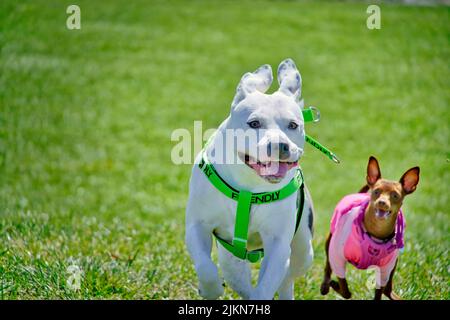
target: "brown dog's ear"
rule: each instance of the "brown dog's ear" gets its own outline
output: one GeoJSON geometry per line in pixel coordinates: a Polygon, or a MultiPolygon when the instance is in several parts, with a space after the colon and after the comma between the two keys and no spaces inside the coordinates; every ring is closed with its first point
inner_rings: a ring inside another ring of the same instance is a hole
{"type": "Polygon", "coordinates": [[[405,172],[398,182],[400,182],[405,193],[405,194],[409,194],[415,191],[418,183],[419,181],[420,168],[418,167],[413,167],[405,172]]]}
{"type": "Polygon", "coordinates": [[[366,176],[367,183],[370,187],[374,185],[381,177],[381,173],[377,159],[375,157],[371,156],[368,163],[367,170],[367,178],[366,176]]]}

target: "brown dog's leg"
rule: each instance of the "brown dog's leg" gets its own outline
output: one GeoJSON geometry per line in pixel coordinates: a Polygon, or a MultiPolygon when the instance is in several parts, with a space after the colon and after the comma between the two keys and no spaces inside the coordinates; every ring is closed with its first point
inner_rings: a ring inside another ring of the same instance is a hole
{"type": "Polygon", "coordinates": [[[330,286],[345,299],[350,299],[351,297],[351,293],[349,290],[347,282],[345,278],[339,278],[338,276],[338,282],[337,282],[333,280],[330,281],[330,286]]]}
{"type": "Polygon", "coordinates": [[[381,300],[383,291],[384,291],[385,287],[382,287],[378,289],[375,289],[375,295],[374,300],[381,300]]]}
{"type": "Polygon", "coordinates": [[[324,295],[328,294],[330,286],[331,277],[332,271],[329,261],[329,253],[328,255],[330,241],[332,236],[331,232],[327,238],[325,245],[326,257],[326,263],[324,271],[324,276],[323,281],[321,285],[320,291],[322,295],[324,295]]]}
{"type": "Polygon", "coordinates": [[[321,294],[326,295],[329,291],[330,286],[343,297],[348,300],[351,296],[351,292],[349,291],[347,282],[345,278],[338,278],[339,283],[331,279],[332,270],[329,261],[329,247],[332,235],[330,232],[325,244],[326,258],[326,263],[324,271],[324,278],[321,287],[321,294]]]}
{"type": "Polygon", "coordinates": [[[388,282],[385,287],[382,287],[378,289],[375,289],[375,295],[374,300],[381,300],[382,296],[382,294],[386,295],[390,300],[401,300],[401,298],[392,291],[392,282],[395,271],[397,264],[397,260],[390,274],[388,282]]]}
{"type": "Polygon", "coordinates": [[[401,300],[401,297],[400,297],[392,291],[393,283],[393,278],[396,268],[398,260],[397,258],[397,260],[392,271],[391,272],[388,282],[384,288],[383,293],[385,295],[391,300],[401,300]]]}

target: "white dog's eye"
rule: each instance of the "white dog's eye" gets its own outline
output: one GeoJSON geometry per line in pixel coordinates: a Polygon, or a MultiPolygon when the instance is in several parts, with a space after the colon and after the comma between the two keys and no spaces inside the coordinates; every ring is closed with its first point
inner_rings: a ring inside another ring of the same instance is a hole
{"type": "Polygon", "coordinates": [[[291,121],[288,126],[289,129],[293,129],[293,130],[298,128],[298,124],[292,121],[291,121]]]}
{"type": "Polygon", "coordinates": [[[260,121],[256,120],[254,120],[247,123],[248,124],[250,128],[256,129],[261,127],[260,121]]]}

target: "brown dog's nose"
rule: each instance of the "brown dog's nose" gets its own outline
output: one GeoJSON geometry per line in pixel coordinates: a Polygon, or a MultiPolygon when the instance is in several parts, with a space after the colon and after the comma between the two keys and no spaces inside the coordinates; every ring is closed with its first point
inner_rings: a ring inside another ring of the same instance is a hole
{"type": "Polygon", "coordinates": [[[385,201],[381,199],[379,200],[378,201],[378,206],[382,208],[383,209],[388,209],[388,203],[385,201]]]}

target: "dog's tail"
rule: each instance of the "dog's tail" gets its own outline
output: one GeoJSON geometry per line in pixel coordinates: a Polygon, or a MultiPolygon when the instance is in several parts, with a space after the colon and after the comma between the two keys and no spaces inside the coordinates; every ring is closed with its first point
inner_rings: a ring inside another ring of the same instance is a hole
{"type": "Polygon", "coordinates": [[[358,193],[367,193],[370,189],[370,188],[367,184],[365,185],[360,189],[358,193]]]}

